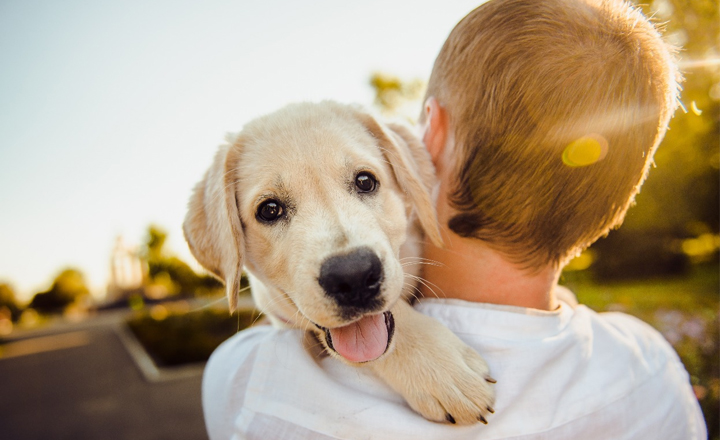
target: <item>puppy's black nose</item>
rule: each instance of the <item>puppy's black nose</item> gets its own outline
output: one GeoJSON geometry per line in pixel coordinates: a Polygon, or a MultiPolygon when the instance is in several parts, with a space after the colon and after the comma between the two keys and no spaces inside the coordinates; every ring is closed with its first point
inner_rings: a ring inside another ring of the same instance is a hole
{"type": "Polygon", "coordinates": [[[368,248],[360,248],[348,254],[330,257],[322,264],[318,281],[321,286],[329,296],[335,299],[340,306],[362,308],[370,308],[376,305],[375,298],[379,292],[383,275],[382,265],[377,255],[368,248]]]}

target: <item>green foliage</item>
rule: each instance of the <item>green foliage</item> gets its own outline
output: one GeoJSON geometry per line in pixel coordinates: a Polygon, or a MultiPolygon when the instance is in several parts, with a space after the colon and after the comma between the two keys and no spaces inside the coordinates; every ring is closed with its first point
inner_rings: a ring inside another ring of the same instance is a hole
{"type": "Polygon", "coordinates": [[[167,233],[161,228],[155,225],[149,225],[144,247],[143,258],[147,260],[149,283],[162,286],[171,295],[178,295],[182,297],[187,297],[207,295],[215,293],[222,288],[222,284],[211,275],[197,275],[190,266],[178,258],[167,253],[164,246],[167,239],[167,233]]]}
{"type": "Polygon", "coordinates": [[[154,260],[161,259],[163,256],[164,247],[167,237],[167,232],[155,224],[148,227],[147,237],[145,245],[146,251],[145,253],[148,260],[154,260]]]}
{"type": "Polygon", "coordinates": [[[393,75],[378,72],[372,74],[369,82],[375,91],[375,97],[374,104],[385,114],[389,116],[403,116],[413,122],[419,113],[420,108],[419,103],[423,96],[425,89],[425,82],[419,79],[405,80],[393,75]]]}
{"type": "Polygon", "coordinates": [[[79,270],[70,268],[62,271],[55,279],[50,289],[46,291],[35,294],[29,306],[41,313],[60,313],[68,306],[80,298],[89,294],[89,289],[87,288],[83,274],[79,270]]]}
{"type": "Polygon", "coordinates": [[[231,316],[226,309],[204,309],[187,313],[154,314],[150,311],[145,311],[137,314],[128,321],[128,325],[141,343],[151,355],[158,366],[174,366],[189,363],[206,361],[214,350],[226,339],[257,321],[259,314],[252,310],[242,310],[237,312],[235,316],[231,316]]]}
{"type": "Polygon", "coordinates": [[[592,250],[598,259],[590,266],[590,270],[597,279],[606,281],[624,279],[637,279],[665,275],[683,275],[690,269],[690,259],[682,250],[681,241],[679,237],[688,235],[682,231],[629,230],[622,228],[616,231],[612,231],[606,238],[599,241],[592,246],[592,250]]]}
{"type": "Polygon", "coordinates": [[[623,227],[628,229],[677,230],[696,236],[711,231],[718,231],[720,227],[720,180],[717,175],[720,164],[720,68],[716,46],[720,20],[718,16],[718,2],[710,0],[656,0],[644,7],[646,14],[666,23],[665,34],[669,40],[683,45],[679,55],[685,80],[682,85],[681,100],[685,109],[677,112],[670,124],[669,129],[655,156],[655,166],[637,199],[637,206],[630,210],[623,227]]]}

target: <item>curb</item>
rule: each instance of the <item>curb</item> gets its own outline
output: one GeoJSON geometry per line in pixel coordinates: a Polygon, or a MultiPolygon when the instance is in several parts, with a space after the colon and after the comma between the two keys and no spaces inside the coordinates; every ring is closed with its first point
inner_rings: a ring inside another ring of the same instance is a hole
{"type": "Polygon", "coordinates": [[[205,362],[195,363],[176,367],[166,368],[162,368],[158,367],[126,324],[121,322],[112,327],[114,331],[140,371],[145,380],[152,383],[191,378],[201,376],[204,370],[205,362]]]}

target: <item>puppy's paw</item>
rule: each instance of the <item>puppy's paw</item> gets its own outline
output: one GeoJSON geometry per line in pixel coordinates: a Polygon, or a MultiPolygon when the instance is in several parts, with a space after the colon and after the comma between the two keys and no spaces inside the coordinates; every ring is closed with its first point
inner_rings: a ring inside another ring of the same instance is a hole
{"type": "Polygon", "coordinates": [[[457,424],[487,423],[489,415],[493,413],[495,380],[491,377],[487,364],[479,354],[465,344],[453,333],[437,321],[415,311],[409,306],[399,306],[405,310],[396,310],[396,322],[395,343],[393,349],[376,361],[368,363],[378,375],[403,396],[413,409],[429,420],[457,424]]]}
{"type": "Polygon", "coordinates": [[[405,398],[412,408],[429,420],[457,424],[488,423],[488,415],[494,412],[493,406],[495,397],[494,386],[495,380],[490,376],[487,364],[477,353],[458,340],[457,343],[429,349],[422,356],[423,361],[415,373],[415,379],[409,382],[405,398]]]}

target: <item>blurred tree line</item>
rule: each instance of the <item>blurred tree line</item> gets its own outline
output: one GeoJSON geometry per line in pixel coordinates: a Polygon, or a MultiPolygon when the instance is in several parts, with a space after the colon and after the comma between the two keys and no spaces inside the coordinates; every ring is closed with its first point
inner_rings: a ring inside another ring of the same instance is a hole
{"type": "Polygon", "coordinates": [[[141,256],[148,266],[148,272],[146,286],[157,287],[165,291],[165,296],[171,296],[185,298],[215,294],[222,289],[222,283],[210,275],[197,273],[186,263],[167,251],[165,245],[167,238],[167,232],[156,225],[151,225],[148,229],[146,240],[141,256]]]}
{"type": "Polygon", "coordinates": [[[593,270],[603,279],[664,274],[683,274],[691,263],[718,261],[720,219],[720,55],[718,48],[720,20],[717,1],[711,0],[655,0],[641,6],[645,13],[664,25],[665,38],[680,48],[678,55],[684,79],[681,95],[682,108],[677,111],[670,123],[669,129],[655,156],[655,165],[636,200],[637,206],[630,209],[622,227],[594,245],[591,249],[597,259],[593,270]]]}
{"type": "MultiPolygon", "coordinates": [[[[223,293],[222,284],[210,275],[197,273],[186,263],[170,253],[166,248],[167,232],[156,225],[150,225],[138,256],[142,264],[147,268],[139,287],[129,289],[114,300],[111,306],[122,307],[138,302],[183,299],[223,293]]],[[[69,308],[74,307],[85,312],[94,306],[84,275],[78,268],[65,268],[59,272],[48,289],[34,294],[27,306],[20,302],[12,285],[8,283],[0,283],[0,321],[16,322],[20,320],[25,310],[44,315],[59,314],[67,312],[69,308]]],[[[0,330],[4,328],[0,322],[0,330]]]]}
{"type": "Polygon", "coordinates": [[[53,313],[62,312],[65,308],[78,301],[89,296],[89,291],[84,276],[79,270],[73,268],[69,268],[61,271],[59,275],[54,280],[50,288],[46,291],[35,294],[28,306],[28,307],[43,313],[53,313]]]}
{"type": "MultiPolygon", "coordinates": [[[[713,0],[655,0],[641,5],[646,15],[662,26],[666,40],[681,48],[678,55],[684,79],[681,96],[682,105],[671,121],[668,131],[655,156],[654,165],[636,201],[637,205],[630,209],[622,227],[599,241],[569,266],[569,270],[590,269],[597,278],[605,280],[685,273],[692,263],[717,262],[720,245],[720,174],[720,54],[717,46],[719,35],[718,3],[713,0]]],[[[404,80],[382,72],[371,75],[370,84],[375,91],[375,104],[385,115],[405,117],[413,122],[418,116],[424,91],[424,83],[418,79],[404,80]]]]}

